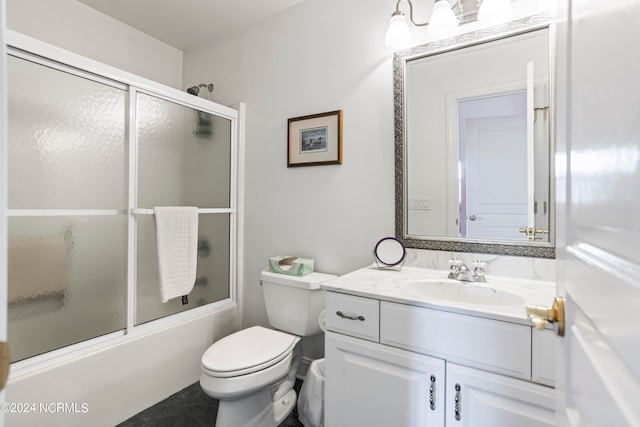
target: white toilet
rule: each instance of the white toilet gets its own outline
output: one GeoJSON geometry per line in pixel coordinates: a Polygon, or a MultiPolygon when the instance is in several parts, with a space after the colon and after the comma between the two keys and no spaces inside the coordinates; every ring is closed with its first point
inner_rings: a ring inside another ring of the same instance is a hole
{"type": "Polygon", "coordinates": [[[294,408],[296,401],[296,393],[293,388],[302,353],[298,345],[301,337],[321,333],[318,318],[325,305],[324,291],[319,287],[321,283],[337,277],[329,274],[313,273],[300,277],[262,271],[261,280],[269,322],[276,330],[256,326],[236,332],[214,343],[203,355],[200,385],[206,394],[219,400],[216,427],[274,427],[280,424],[294,408]]]}

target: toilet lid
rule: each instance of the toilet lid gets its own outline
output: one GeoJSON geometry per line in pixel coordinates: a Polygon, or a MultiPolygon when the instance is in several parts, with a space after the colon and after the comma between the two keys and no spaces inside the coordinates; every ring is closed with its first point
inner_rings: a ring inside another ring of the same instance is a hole
{"type": "Polygon", "coordinates": [[[242,375],[266,368],[285,358],[299,340],[296,336],[258,326],[254,326],[234,333],[214,343],[205,353],[202,358],[202,366],[213,375],[223,377],[242,375]]]}

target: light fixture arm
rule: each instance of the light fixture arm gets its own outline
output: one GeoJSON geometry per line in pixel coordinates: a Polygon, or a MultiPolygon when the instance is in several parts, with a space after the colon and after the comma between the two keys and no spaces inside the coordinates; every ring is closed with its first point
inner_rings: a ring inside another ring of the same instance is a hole
{"type": "MultiPolygon", "coordinates": [[[[409,17],[411,22],[416,26],[427,26],[429,23],[429,21],[422,23],[415,23],[413,16],[413,6],[411,0],[406,0],[409,5],[409,17]]],[[[400,14],[402,15],[404,14],[399,8],[400,3],[404,0],[398,0],[396,4],[396,9],[392,16],[395,16],[400,14]]],[[[456,2],[452,7],[451,5],[452,10],[457,5],[462,12],[463,6],[461,0],[456,0],[456,2]]]]}
{"type": "MultiPolygon", "coordinates": [[[[413,14],[413,6],[411,1],[409,0],[405,0],[408,2],[409,6],[409,17],[412,23],[416,26],[425,26],[429,24],[429,22],[428,21],[424,23],[417,23],[414,21],[413,14]]],[[[404,13],[403,12],[399,10],[399,4],[404,0],[398,0],[396,4],[396,9],[394,13],[393,12],[392,16],[400,15],[398,14],[404,15],[404,13]]]]}

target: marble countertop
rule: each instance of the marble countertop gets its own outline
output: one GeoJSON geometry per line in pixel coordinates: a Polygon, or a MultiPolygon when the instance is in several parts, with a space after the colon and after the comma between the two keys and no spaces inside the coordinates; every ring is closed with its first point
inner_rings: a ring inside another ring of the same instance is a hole
{"type": "Polygon", "coordinates": [[[525,305],[550,306],[556,293],[555,282],[531,280],[486,275],[487,282],[462,282],[447,278],[448,271],[411,267],[404,267],[400,270],[381,270],[374,266],[368,266],[324,283],[320,286],[325,290],[440,310],[523,324],[531,326],[531,321],[526,317],[525,305]],[[432,286],[433,292],[424,293],[425,287],[432,286]],[[476,293],[480,296],[476,302],[471,294],[476,293]]]}

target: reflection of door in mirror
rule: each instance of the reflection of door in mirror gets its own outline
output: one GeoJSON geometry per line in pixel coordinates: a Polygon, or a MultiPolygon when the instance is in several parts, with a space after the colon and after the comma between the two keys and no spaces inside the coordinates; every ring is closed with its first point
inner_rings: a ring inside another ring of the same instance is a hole
{"type": "Polygon", "coordinates": [[[460,172],[460,236],[471,238],[494,238],[520,240],[527,237],[519,232],[519,228],[527,223],[527,131],[526,92],[521,92],[458,101],[459,152],[460,172]]]}
{"type": "MultiPolygon", "coordinates": [[[[450,161],[458,162],[459,176],[459,206],[451,210],[460,212],[453,220],[459,223],[459,236],[464,238],[483,239],[530,240],[528,236],[520,230],[524,227],[549,228],[549,134],[547,104],[548,82],[543,79],[532,82],[530,90],[510,92],[492,89],[488,91],[486,96],[457,99],[457,117],[450,117],[458,127],[458,141],[450,141],[457,147],[459,154],[450,161]]],[[[548,241],[548,234],[534,236],[540,241],[548,241]]]]}

